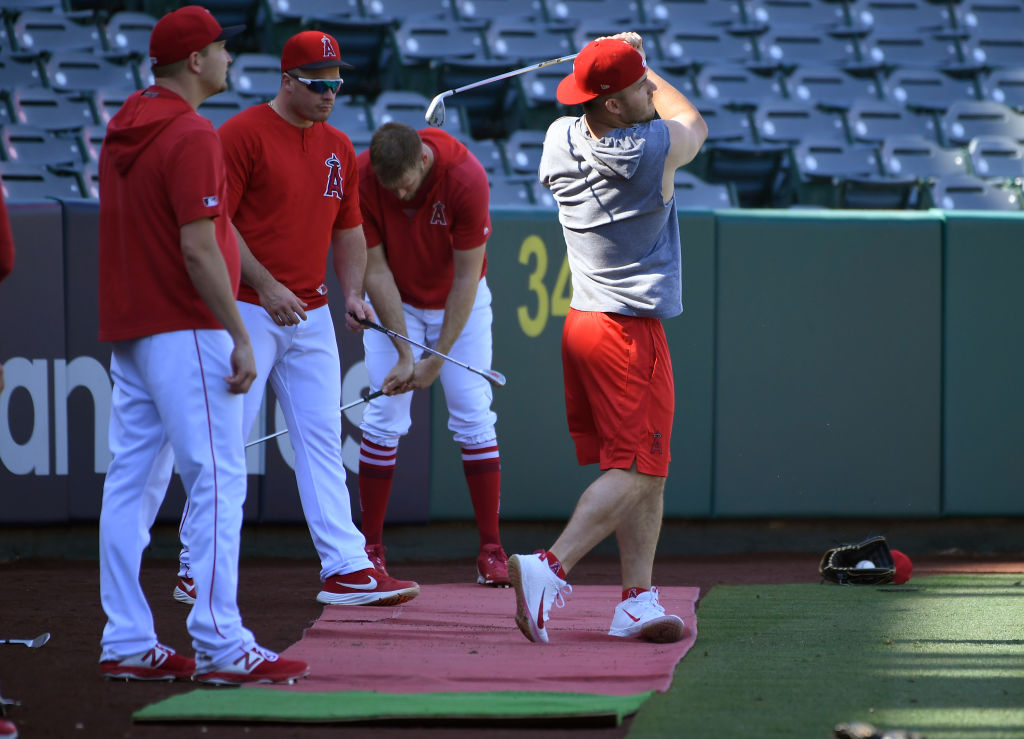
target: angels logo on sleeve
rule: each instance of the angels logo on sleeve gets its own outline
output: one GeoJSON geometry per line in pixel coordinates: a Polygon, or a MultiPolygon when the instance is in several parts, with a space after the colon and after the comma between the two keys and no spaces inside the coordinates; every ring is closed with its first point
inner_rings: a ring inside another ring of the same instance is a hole
{"type": "Polygon", "coordinates": [[[325,164],[329,169],[326,186],[323,195],[326,197],[334,197],[341,200],[343,196],[343,179],[341,175],[341,163],[336,154],[332,153],[330,157],[325,160],[325,164]]]}

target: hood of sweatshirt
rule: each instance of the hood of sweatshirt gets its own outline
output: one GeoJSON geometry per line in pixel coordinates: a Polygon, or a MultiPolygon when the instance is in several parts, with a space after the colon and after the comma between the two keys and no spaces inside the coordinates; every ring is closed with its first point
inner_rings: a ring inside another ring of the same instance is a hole
{"type": "Polygon", "coordinates": [[[127,173],[141,154],[157,137],[159,133],[178,117],[193,112],[193,108],[181,97],[169,89],[157,86],[152,86],[130,96],[121,108],[109,122],[103,144],[103,148],[121,174],[127,173]]]}
{"type": "Polygon", "coordinates": [[[600,139],[594,139],[586,125],[584,117],[580,115],[569,129],[570,144],[602,177],[630,179],[636,171],[643,156],[646,139],[634,137],[634,128],[615,129],[600,139]]]}

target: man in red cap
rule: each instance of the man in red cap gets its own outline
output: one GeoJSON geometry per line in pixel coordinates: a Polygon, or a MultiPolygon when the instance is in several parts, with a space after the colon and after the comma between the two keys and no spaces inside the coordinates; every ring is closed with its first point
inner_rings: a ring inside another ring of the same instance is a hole
{"type": "MultiPolygon", "coordinates": [[[[416,582],[399,580],[375,570],[366,552],[364,536],[353,523],[341,446],[341,375],[337,341],[324,280],[329,252],[333,250],[333,265],[344,294],[346,327],[355,332],[363,328],[349,313],[363,319],[376,317],[362,298],[367,246],[363,234],[355,153],[348,136],[326,123],[342,84],[338,68],[352,68],[340,58],[337,40],[327,33],[306,30],[291,37],[282,50],[280,91],[268,104],[251,107],[228,120],[219,129],[227,167],[228,190],[225,207],[239,234],[242,282],[237,304],[252,340],[259,375],[244,403],[244,430],[248,434],[258,414],[266,382],[270,381],[283,410],[295,455],[294,468],[302,507],[320,560],[320,603],[344,605],[393,605],[413,599],[420,591],[416,582]]],[[[182,525],[184,548],[174,598],[189,604],[200,578],[192,573],[189,533],[191,510],[186,509],[182,525]]]]}
{"type": "Polygon", "coordinates": [[[708,132],[700,113],[682,94],[647,67],[640,35],[630,32],[591,41],[575,59],[573,71],[556,88],[559,101],[568,105],[583,104],[583,116],[559,118],[548,128],[538,174],[557,202],[573,280],[573,296],[563,332],[562,353],[568,423],[580,464],[599,463],[602,474],[584,491],[568,524],[551,547],[531,555],[512,555],[508,569],[517,598],[516,624],[530,641],[548,642],[546,626],[552,603],[564,604],[567,574],[585,554],[611,533],[616,533],[620,555],[623,597],[615,609],[609,635],[662,642],[677,641],[685,634],[681,618],[666,614],[652,581],[653,561],[662,519],[664,486],[668,468],[674,393],[671,360],[660,320],[681,314],[681,255],[673,182],[675,169],[694,159],[708,132]]]}
{"type": "Polygon", "coordinates": [[[205,99],[225,89],[230,58],[224,40],[239,29],[223,29],[206,9],[190,5],[164,16],[153,28],[150,45],[155,84],[130,96],[110,122],[100,156],[99,339],[113,343],[110,371],[114,381],[109,436],[113,456],[105,480],[100,523],[101,601],[108,619],[101,639],[100,671],[109,678],[148,680],[192,679],[217,684],[287,681],[307,674],[305,662],[284,659],[259,645],[243,625],[236,600],[240,529],[247,481],[242,428],[243,397],[257,375],[253,347],[235,302],[239,276],[239,252],[226,207],[228,194],[221,144],[211,124],[194,111],[205,99]],[[186,620],[197,659],[185,658],[157,641],[152,614],[139,582],[141,560],[174,461],[189,497],[189,534],[197,583],[196,603],[186,620]]]}

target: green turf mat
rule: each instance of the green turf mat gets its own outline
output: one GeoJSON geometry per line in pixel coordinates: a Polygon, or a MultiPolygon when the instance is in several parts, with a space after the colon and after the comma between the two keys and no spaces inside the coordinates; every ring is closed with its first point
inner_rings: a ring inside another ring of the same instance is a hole
{"type": "Polygon", "coordinates": [[[1021,574],[975,574],[915,578],[903,586],[843,586],[819,584],[714,587],[699,606],[700,633],[696,645],[678,666],[669,692],[652,696],[632,722],[630,737],[744,737],[798,739],[827,739],[836,724],[860,720],[879,728],[917,731],[931,739],[1004,739],[1024,737],[1024,587],[1021,574]]]}
{"type": "Polygon", "coordinates": [[[602,719],[601,723],[619,725],[624,717],[633,713],[651,696],[651,692],[627,696],[609,696],[575,693],[512,692],[392,694],[362,691],[305,693],[290,691],[221,688],[196,690],[169,698],[141,709],[132,715],[135,721],[227,721],[327,723],[352,721],[418,719],[467,721],[542,717],[546,719],[589,720],[602,719]]]}

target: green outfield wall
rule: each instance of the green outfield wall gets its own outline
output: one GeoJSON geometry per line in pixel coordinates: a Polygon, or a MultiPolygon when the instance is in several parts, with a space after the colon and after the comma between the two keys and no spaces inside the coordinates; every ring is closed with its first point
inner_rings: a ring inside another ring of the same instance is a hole
{"type": "MultiPolygon", "coordinates": [[[[730,210],[680,213],[684,268],[684,314],[665,323],[676,377],[675,414],[665,512],[670,517],[701,518],[1024,516],[1024,328],[1024,216],[978,213],[730,210]]],[[[110,402],[109,349],[96,338],[96,205],[92,203],[14,203],[10,207],[18,252],[15,272],[0,288],[0,356],[8,383],[0,398],[0,524],[97,520],[107,462],[106,425],[110,402]]],[[[550,210],[496,211],[488,251],[488,279],[494,298],[494,366],[508,377],[507,387],[494,389],[503,472],[502,516],[510,520],[564,519],[598,470],[578,467],[565,421],[560,362],[560,335],[572,292],[560,226],[550,210]]],[[[458,448],[451,438],[443,395],[437,387],[414,398],[414,431],[402,442],[389,520],[398,523],[472,519],[458,448]]],[[[249,451],[250,493],[245,509],[246,522],[302,522],[286,435],[249,451]]],[[[339,327],[344,400],[354,398],[367,382],[359,338],[339,327]]],[[[360,407],[345,415],[343,447],[355,517],[360,407]]],[[[271,394],[253,436],[277,431],[284,422],[271,394]]],[[[180,484],[173,484],[159,520],[175,521],[184,502],[180,484]]],[[[335,315],[336,280],[328,275],[335,315]]]]}

